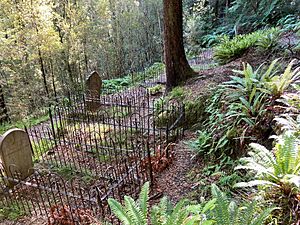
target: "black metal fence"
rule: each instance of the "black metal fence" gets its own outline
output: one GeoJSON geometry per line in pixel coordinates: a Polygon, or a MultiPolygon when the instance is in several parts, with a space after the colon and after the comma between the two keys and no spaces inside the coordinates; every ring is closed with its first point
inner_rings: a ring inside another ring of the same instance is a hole
{"type": "Polygon", "coordinates": [[[0,205],[4,206],[15,205],[26,213],[45,216],[49,220],[49,224],[89,224],[103,219],[116,223],[111,216],[106,200],[110,197],[122,199],[125,194],[135,196],[145,181],[153,181],[156,173],[164,169],[165,163],[172,158],[172,143],[181,138],[183,134],[184,112],[184,106],[176,101],[165,102],[161,99],[155,99],[145,90],[139,89],[108,96],[102,96],[96,99],[88,95],[74,96],[60,100],[59,104],[49,110],[50,120],[41,125],[26,129],[31,141],[34,164],[33,174],[25,180],[20,180],[16,173],[13,178],[8,178],[4,170],[1,171],[0,186],[0,205]],[[6,185],[14,182],[13,186],[6,185]]]}

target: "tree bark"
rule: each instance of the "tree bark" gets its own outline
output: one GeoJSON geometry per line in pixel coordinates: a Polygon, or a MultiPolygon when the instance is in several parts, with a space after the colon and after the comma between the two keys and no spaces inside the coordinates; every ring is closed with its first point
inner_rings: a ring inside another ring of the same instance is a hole
{"type": "Polygon", "coordinates": [[[0,86],[0,124],[4,123],[5,122],[9,122],[10,120],[8,113],[8,112],[5,102],[4,95],[1,84],[0,86]]]}
{"type": "Polygon", "coordinates": [[[167,79],[166,86],[166,90],[169,91],[174,87],[178,85],[183,81],[192,76],[196,74],[189,65],[185,54],[183,40],[183,15],[182,0],[164,0],[163,5],[164,9],[164,58],[166,66],[166,75],[167,79]]]}

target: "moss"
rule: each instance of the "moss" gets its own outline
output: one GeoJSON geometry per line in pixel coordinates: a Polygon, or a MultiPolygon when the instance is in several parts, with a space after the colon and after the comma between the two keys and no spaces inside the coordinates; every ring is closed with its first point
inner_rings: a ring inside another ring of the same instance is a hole
{"type": "Polygon", "coordinates": [[[184,89],[183,87],[176,87],[166,96],[158,99],[155,103],[155,109],[156,113],[155,122],[158,127],[162,127],[171,126],[176,120],[180,116],[180,112],[174,111],[170,108],[165,107],[170,101],[175,100],[185,105],[185,120],[178,124],[180,126],[184,126],[190,129],[196,129],[198,124],[200,124],[205,120],[207,116],[205,113],[206,102],[210,95],[210,90],[206,93],[200,93],[194,97],[192,91],[184,89]]]}
{"type": "Polygon", "coordinates": [[[157,85],[153,87],[148,88],[149,93],[152,95],[157,95],[161,93],[162,93],[163,87],[160,83],[159,85],[157,85]]]}

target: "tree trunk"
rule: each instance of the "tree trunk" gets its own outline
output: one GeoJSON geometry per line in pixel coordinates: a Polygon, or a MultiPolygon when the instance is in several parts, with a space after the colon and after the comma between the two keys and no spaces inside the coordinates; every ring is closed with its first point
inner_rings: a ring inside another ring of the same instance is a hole
{"type": "Polygon", "coordinates": [[[169,91],[175,86],[179,85],[183,81],[192,76],[196,74],[189,65],[185,54],[183,42],[183,17],[182,0],[164,0],[163,6],[164,8],[164,58],[166,66],[166,78],[167,76],[166,90],[169,91]]]}
{"type": "Polygon", "coordinates": [[[219,0],[216,0],[214,8],[215,18],[216,21],[220,20],[219,19],[219,0]]]}
{"type": "Polygon", "coordinates": [[[8,113],[8,111],[6,107],[4,96],[3,89],[2,91],[2,87],[0,84],[0,124],[4,123],[5,122],[9,122],[10,120],[8,113]]]}
{"type": "Polygon", "coordinates": [[[42,57],[42,53],[41,52],[40,47],[38,47],[38,52],[40,64],[40,67],[42,75],[44,86],[46,94],[48,99],[50,99],[50,95],[47,83],[47,78],[45,77],[47,77],[44,65],[44,61],[42,57]]]}

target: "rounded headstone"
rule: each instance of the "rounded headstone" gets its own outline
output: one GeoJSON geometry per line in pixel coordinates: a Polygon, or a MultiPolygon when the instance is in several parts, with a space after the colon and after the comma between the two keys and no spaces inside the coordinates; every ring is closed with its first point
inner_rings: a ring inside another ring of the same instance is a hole
{"type": "Polygon", "coordinates": [[[11,129],[2,136],[0,140],[0,159],[4,168],[7,177],[14,178],[23,179],[29,176],[32,172],[33,163],[32,158],[32,150],[30,142],[28,135],[24,130],[20,129],[11,129]]]}

